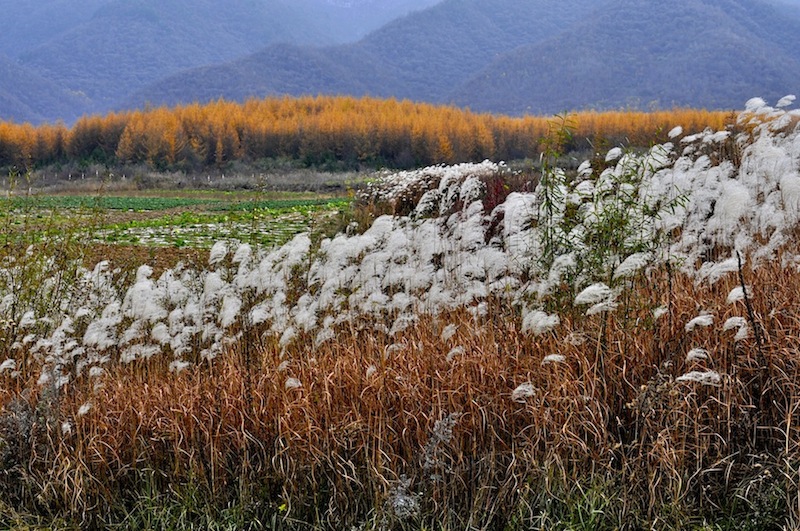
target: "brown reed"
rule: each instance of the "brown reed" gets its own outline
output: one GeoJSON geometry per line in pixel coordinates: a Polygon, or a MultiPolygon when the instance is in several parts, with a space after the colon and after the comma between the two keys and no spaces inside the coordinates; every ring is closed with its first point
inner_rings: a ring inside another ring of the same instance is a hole
{"type": "MultiPolygon", "coordinates": [[[[209,507],[243,506],[248,515],[271,515],[287,529],[309,525],[333,529],[435,525],[448,529],[518,529],[568,522],[585,504],[602,503],[604,518],[593,523],[596,528],[671,528],[694,525],[706,518],[768,518],[778,496],[781,518],[798,520],[797,469],[800,444],[800,306],[800,275],[776,261],[743,270],[755,316],[765,335],[760,349],[752,338],[736,342],[721,326],[729,316],[745,316],[743,302],[728,304],[725,296],[740,283],[733,273],[712,285],[661,268],[637,278],[626,307],[607,315],[585,316],[573,309],[554,332],[537,338],[521,333],[518,311],[502,302],[492,302],[488,318],[476,320],[464,310],[422,318],[395,337],[365,322],[339,328],[336,338],[315,348],[312,337],[301,336],[284,351],[260,330],[246,330],[242,341],[216,359],[176,374],[168,371],[168,360],[156,359],[111,367],[99,389],[87,377],[70,384],[57,402],[49,403],[41,392],[24,397],[37,428],[19,434],[18,443],[31,445],[23,457],[5,454],[4,481],[17,480],[23,487],[2,486],[20,508],[97,526],[125,519],[146,490],[167,495],[192,486],[209,507]],[[677,379],[691,370],[714,370],[721,376],[718,386],[677,379]],[[687,332],[683,326],[702,310],[715,314],[715,326],[687,332]],[[46,422],[46,407],[60,408],[56,417],[73,420],[69,432],[46,422]],[[686,352],[699,346],[711,353],[707,361],[686,361],[686,352]],[[533,393],[515,402],[513,390],[527,382],[533,393]],[[668,303],[670,314],[655,321],[651,309],[668,303]],[[442,340],[441,331],[448,323],[458,326],[454,337],[442,340]],[[562,354],[566,361],[541,364],[546,355],[562,354]],[[93,406],[81,417],[76,412],[87,402],[93,406]],[[294,377],[301,386],[286,385],[294,377]]],[[[3,437],[10,432],[8,412],[19,398],[5,380],[0,395],[4,409],[3,437]]]]}

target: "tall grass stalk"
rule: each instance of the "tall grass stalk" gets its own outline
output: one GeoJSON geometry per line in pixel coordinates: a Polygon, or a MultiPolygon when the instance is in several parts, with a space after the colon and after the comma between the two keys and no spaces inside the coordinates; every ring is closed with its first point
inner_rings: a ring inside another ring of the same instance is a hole
{"type": "MultiPolygon", "coordinates": [[[[754,292],[751,303],[760,315],[769,315],[764,351],[771,367],[764,389],[755,389],[757,344],[710,331],[689,340],[682,326],[627,326],[630,317],[649,322],[646,307],[625,319],[609,315],[607,345],[602,357],[592,337],[590,319],[577,317],[563,323],[566,340],[554,337],[533,338],[520,333],[513,308],[496,306],[503,317],[472,328],[472,316],[462,311],[422,320],[395,338],[356,329],[339,329],[336,340],[315,347],[311,338],[297,340],[287,351],[276,344],[261,344],[247,363],[241,346],[259,334],[254,330],[211,363],[174,374],[158,359],[111,369],[101,389],[77,381],[58,402],[59,417],[73,423],[68,435],[50,427],[28,443],[49,448],[26,465],[26,489],[17,493],[17,506],[99,526],[142,516],[142,499],[184,507],[174,522],[208,517],[191,508],[199,503],[210,508],[238,507],[243,519],[276,520],[289,529],[301,521],[332,528],[381,524],[484,529],[546,527],[596,529],[699,525],[704,519],[783,518],[793,515],[799,418],[797,309],[789,299],[774,301],[754,292]],[[713,354],[707,366],[722,375],[719,386],[677,381],[692,367],[684,360],[686,348],[697,343],[713,354]],[[459,332],[451,339],[465,348],[463,354],[448,361],[449,346],[440,338],[441,322],[457,323],[459,332]],[[418,501],[419,512],[396,514],[391,500],[402,492],[418,501]],[[534,393],[517,403],[511,392],[523,382],[531,383],[534,393]],[[787,500],[764,515],[762,505],[775,495],[787,500]],[[566,361],[542,365],[542,360],[555,351],[566,361]],[[93,407],[81,417],[73,413],[90,400],[93,407]],[[289,374],[302,384],[295,389],[284,386],[289,374]]],[[[734,278],[721,287],[700,286],[678,275],[673,310],[678,324],[694,315],[696,299],[721,308],[734,278]]],[[[749,272],[754,285],[780,285],[784,293],[800,290],[799,280],[772,266],[749,272]]],[[[633,289],[667,285],[665,274],[656,272],[633,289]]],[[[41,399],[30,397],[34,411],[41,399]]]]}

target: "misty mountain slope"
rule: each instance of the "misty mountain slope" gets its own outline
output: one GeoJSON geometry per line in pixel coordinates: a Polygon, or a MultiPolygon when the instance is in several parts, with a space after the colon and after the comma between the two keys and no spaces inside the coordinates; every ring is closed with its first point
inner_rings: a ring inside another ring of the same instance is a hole
{"type": "Polygon", "coordinates": [[[299,36],[290,42],[296,44],[321,45],[331,45],[355,42],[375,30],[395,19],[431,6],[443,0],[281,0],[292,5],[295,10],[303,15],[303,24],[311,29],[305,33],[306,39],[299,36]]]}
{"type": "Polygon", "coordinates": [[[4,21],[3,28],[0,32],[0,52],[14,59],[23,53],[41,46],[91,19],[95,11],[112,0],[0,0],[0,12],[4,21]]]}
{"type": "Polygon", "coordinates": [[[498,55],[525,44],[539,42],[559,33],[591,12],[596,5],[602,5],[603,1],[568,0],[449,0],[411,17],[395,21],[368,36],[359,44],[363,50],[385,65],[402,93],[392,95],[431,101],[442,101],[455,84],[460,84],[498,55]]]}
{"type": "MultiPolygon", "coordinates": [[[[241,41],[256,39],[236,54],[243,55],[278,40],[300,44],[327,45],[357,41],[368,33],[396,18],[433,5],[442,0],[363,0],[357,1],[319,0],[260,0],[245,2],[178,2],[167,0],[149,4],[150,8],[176,18],[177,26],[182,20],[207,26],[221,20],[228,32],[246,29],[241,41]],[[253,30],[266,30],[263,36],[253,30]],[[283,26],[277,33],[273,26],[283,26]],[[203,24],[202,18],[209,21],[203,24]],[[269,32],[275,35],[272,39],[269,32]]],[[[0,52],[14,58],[52,41],[56,46],[62,35],[71,32],[105,31],[118,29],[113,20],[108,28],[97,26],[95,15],[108,17],[136,9],[147,8],[149,3],[133,0],[0,0],[0,11],[4,20],[14,22],[5,25],[0,35],[0,52]]]]}
{"type": "Polygon", "coordinates": [[[624,0],[613,5],[566,33],[544,43],[515,50],[499,59],[468,83],[453,92],[452,101],[475,109],[514,114],[529,113],[551,113],[584,108],[696,106],[714,108],[738,108],[750,97],[758,95],[772,100],[796,90],[800,72],[800,20],[763,2],[675,0],[667,11],[653,8],[652,2],[641,0],[624,0]]]}
{"type": "Polygon", "coordinates": [[[187,10],[185,2],[174,0],[118,0],[102,6],[90,19],[59,38],[21,56],[22,61],[55,82],[87,95],[98,109],[107,108],[122,95],[177,71],[208,63],[230,60],[267,42],[292,38],[287,25],[269,25],[267,21],[285,19],[287,14],[281,4],[255,9],[250,0],[230,0],[222,10],[217,2],[210,0],[198,0],[187,10]]]}
{"type": "Polygon", "coordinates": [[[0,109],[2,109],[2,119],[18,122],[38,122],[49,120],[54,116],[60,116],[71,115],[84,109],[87,102],[78,96],[67,92],[61,87],[45,79],[12,59],[0,54],[0,109]]]}
{"type": "MultiPolygon", "coordinates": [[[[257,51],[272,43],[284,42],[322,44],[351,41],[393,18],[430,5],[440,0],[370,1],[343,3],[332,0],[229,0],[223,3],[216,0],[48,0],[41,2],[0,0],[0,4],[8,10],[3,14],[19,24],[0,35],[0,52],[20,58],[20,62],[51,82],[88,98],[91,106],[78,108],[57,116],[41,113],[45,119],[73,119],[86,110],[104,113],[139,88],[183,70],[230,61],[257,51]],[[24,32],[33,32],[34,38],[26,40],[24,32]]],[[[0,106],[0,118],[10,116],[10,106],[0,106]]]]}
{"type": "Polygon", "coordinates": [[[156,83],[135,94],[124,106],[135,107],[145,102],[164,104],[207,100],[219,97],[233,99],[274,94],[340,94],[389,96],[441,103],[454,86],[463,82],[502,53],[527,43],[542,41],[558,33],[590,12],[597,3],[589,0],[447,0],[440,4],[397,20],[372,33],[356,44],[316,49],[296,47],[272,47],[232,63],[183,73],[156,83]]]}
{"type": "Polygon", "coordinates": [[[0,6],[15,23],[0,35],[0,53],[14,59],[4,63],[8,73],[1,82],[0,119],[70,121],[87,112],[228,98],[234,100],[271,95],[343,94],[406,98],[418,101],[464,105],[474,110],[501,113],[549,113],[575,109],[687,105],[714,108],[737,108],[755,94],[771,100],[796,91],[800,73],[800,0],[675,0],[666,5],[649,0],[353,0],[230,0],[222,5],[216,0],[41,0],[0,0],[0,6]],[[411,10],[409,14],[368,33],[369,27],[411,10]],[[315,46],[365,34],[357,43],[315,46]]]}
{"type": "Polygon", "coordinates": [[[775,0],[778,4],[778,9],[788,18],[800,18],[800,0],[775,0]]]}
{"type": "Polygon", "coordinates": [[[137,103],[131,103],[128,107],[138,107],[140,101],[156,105],[182,103],[197,101],[203,102],[223,97],[232,100],[242,101],[254,95],[263,96],[289,94],[310,94],[308,86],[325,86],[327,92],[333,94],[365,94],[369,90],[362,82],[354,77],[344,64],[348,64],[352,61],[359,62],[363,68],[368,60],[351,47],[341,47],[332,52],[309,47],[282,44],[272,46],[250,57],[221,66],[205,67],[194,69],[187,73],[167,78],[146,91],[135,95],[137,103]]]}

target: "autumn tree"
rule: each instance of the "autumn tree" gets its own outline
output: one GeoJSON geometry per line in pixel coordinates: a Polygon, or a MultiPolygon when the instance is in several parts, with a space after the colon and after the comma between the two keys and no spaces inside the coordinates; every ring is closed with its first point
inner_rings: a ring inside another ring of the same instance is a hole
{"type": "MultiPolygon", "coordinates": [[[[69,130],[63,124],[38,126],[0,122],[0,165],[27,167],[55,162],[66,158],[83,163],[145,163],[156,169],[179,169],[195,171],[213,167],[222,170],[231,162],[286,158],[312,165],[332,162],[349,167],[365,164],[402,167],[484,160],[513,160],[537,157],[541,139],[547,135],[549,116],[508,117],[474,113],[453,107],[390,99],[321,96],[317,97],[252,99],[240,104],[223,100],[207,103],[83,117],[69,130]]],[[[623,143],[643,145],[666,140],[666,132],[676,124],[688,131],[699,131],[705,128],[722,129],[731,118],[728,113],[686,109],[648,113],[636,112],[589,112],[573,114],[575,147],[588,146],[600,136],[615,144],[623,143]]]]}

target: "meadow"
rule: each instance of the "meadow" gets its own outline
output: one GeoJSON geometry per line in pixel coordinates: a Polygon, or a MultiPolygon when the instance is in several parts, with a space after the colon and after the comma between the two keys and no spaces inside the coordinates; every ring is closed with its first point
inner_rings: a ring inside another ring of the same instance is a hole
{"type": "Polygon", "coordinates": [[[90,200],[59,197],[7,198],[0,259],[0,526],[9,528],[240,529],[792,529],[800,525],[800,305],[800,117],[789,96],[774,106],[753,98],[729,129],[686,133],[679,123],[648,149],[604,148],[571,169],[560,166],[572,131],[567,117],[551,122],[535,172],[486,161],[386,172],[346,198],[177,196],[170,199],[100,196],[90,200]],[[186,248],[169,263],[137,262],[133,244],[149,253],[186,248]],[[183,241],[148,240],[135,229],[164,227],[183,241]],[[177,230],[184,216],[208,238],[190,240],[177,230]],[[108,261],[91,250],[106,245],[125,251],[108,261]],[[263,219],[292,228],[279,233],[263,219]]]}

